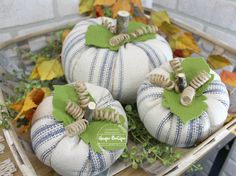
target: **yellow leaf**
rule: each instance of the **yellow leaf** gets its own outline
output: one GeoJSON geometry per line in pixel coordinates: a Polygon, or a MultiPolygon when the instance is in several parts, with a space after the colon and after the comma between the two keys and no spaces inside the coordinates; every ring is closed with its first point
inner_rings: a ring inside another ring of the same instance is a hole
{"type": "Polygon", "coordinates": [[[169,40],[169,43],[173,51],[178,50],[183,50],[183,54],[184,52],[190,54],[195,53],[199,53],[200,51],[200,49],[196,43],[194,39],[194,38],[191,33],[185,32],[186,33],[175,34],[177,35],[172,35],[169,40]]]}
{"type": "Polygon", "coordinates": [[[70,33],[71,29],[65,29],[64,31],[63,29],[62,36],[62,44],[69,33],[70,33]]]}
{"type": "Polygon", "coordinates": [[[233,64],[225,57],[220,55],[211,55],[209,56],[208,57],[208,61],[207,59],[208,64],[212,67],[211,68],[215,70],[218,69],[231,65],[233,64]]]}
{"type": "Polygon", "coordinates": [[[236,118],[236,117],[235,113],[234,115],[228,115],[227,120],[226,118],[225,124],[231,121],[236,118]]]}
{"type": "Polygon", "coordinates": [[[17,112],[20,112],[24,104],[24,100],[21,100],[21,101],[14,103],[10,104],[9,107],[10,108],[17,112]]]}
{"type": "Polygon", "coordinates": [[[22,116],[27,119],[28,119],[29,123],[24,129],[25,132],[29,127],[30,127],[33,115],[37,106],[41,103],[43,99],[46,95],[47,92],[49,92],[48,88],[42,88],[38,89],[34,89],[28,93],[27,94],[25,98],[20,101],[16,103],[11,104],[9,107],[19,113],[17,115],[14,119],[14,121],[16,121],[22,116]]]}
{"type": "Polygon", "coordinates": [[[152,12],[151,15],[151,20],[153,24],[159,27],[161,26],[163,22],[169,23],[170,25],[170,19],[167,12],[165,11],[159,11],[157,12],[152,12]]]}
{"type": "Polygon", "coordinates": [[[164,21],[159,28],[161,32],[162,32],[167,36],[171,37],[171,36],[176,34],[180,32],[181,32],[180,28],[179,28],[175,25],[167,22],[165,21],[164,21]]]}
{"type": "Polygon", "coordinates": [[[220,74],[220,75],[222,82],[226,84],[227,85],[234,87],[236,87],[236,73],[235,73],[229,71],[223,70],[220,74]]]}
{"type": "Polygon", "coordinates": [[[40,77],[38,71],[38,69],[37,69],[39,65],[40,64],[44,61],[48,60],[48,59],[43,57],[39,57],[37,60],[35,67],[33,69],[29,78],[31,80],[35,79],[39,79],[40,77]]]}
{"type": "Polygon", "coordinates": [[[94,0],[80,0],[79,9],[80,14],[86,13],[87,12],[91,12],[93,10],[93,6],[94,0]]]}
{"type": "Polygon", "coordinates": [[[113,5],[116,1],[117,0],[95,0],[94,5],[93,3],[94,6],[98,5],[109,6],[113,5]]]}
{"type": "Polygon", "coordinates": [[[19,117],[26,113],[28,111],[38,106],[35,104],[31,98],[32,97],[27,96],[24,101],[24,102],[23,106],[21,110],[18,114],[14,120],[17,121],[15,120],[19,119],[19,117]]]}
{"type": "Polygon", "coordinates": [[[123,10],[130,12],[131,12],[131,7],[130,0],[117,0],[116,2],[112,7],[112,11],[113,15],[112,13],[113,18],[116,18],[117,16],[118,11],[123,10]]]}
{"type": "Polygon", "coordinates": [[[64,73],[60,62],[56,59],[51,59],[53,60],[44,61],[40,63],[37,67],[38,75],[39,73],[40,80],[44,81],[45,80],[52,80],[52,79],[60,77],[64,75],[64,73]]]}
{"type": "Polygon", "coordinates": [[[236,135],[236,128],[232,133],[235,135],[236,135]]]}
{"type": "Polygon", "coordinates": [[[40,89],[44,92],[44,98],[50,96],[51,95],[51,91],[48,87],[44,87],[40,89]]]}

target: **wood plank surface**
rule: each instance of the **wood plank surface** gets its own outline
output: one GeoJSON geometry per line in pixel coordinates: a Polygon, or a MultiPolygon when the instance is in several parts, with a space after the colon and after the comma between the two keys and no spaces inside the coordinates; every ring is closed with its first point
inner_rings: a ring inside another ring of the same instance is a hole
{"type": "Polygon", "coordinates": [[[19,169],[18,168],[13,156],[7,143],[3,133],[2,129],[0,129],[0,135],[4,137],[5,141],[3,142],[1,142],[5,145],[5,149],[3,154],[0,154],[0,162],[1,162],[9,158],[10,158],[13,163],[14,163],[16,168],[17,168],[17,170],[14,174],[14,176],[22,176],[22,175],[19,169]]]}

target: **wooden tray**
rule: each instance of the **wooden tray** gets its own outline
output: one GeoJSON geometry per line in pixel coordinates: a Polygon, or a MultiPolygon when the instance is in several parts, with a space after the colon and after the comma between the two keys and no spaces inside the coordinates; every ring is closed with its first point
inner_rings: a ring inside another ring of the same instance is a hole
{"type": "MultiPolygon", "coordinates": [[[[207,139],[197,146],[189,149],[180,149],[185,154],[182,158],[172,165],[168,167],[164,167],[161,163],[157,162],[151,165],[144,165],[143,168],[147,173],[155,174],[160,176],[164,175],[173,176],[179,175],[186,171],[190,166],[200,159],[207,153],[212,149],[231,133],[232,131],[236,129],[236,118],[234,120],[228,123],[209,137],[207,139]]],[[[7,130],[3,130],[6,139],[11,151],[22,174],[26,176],[49,176],[55,174],[52,169],[46,166],[39,161],[36,157],[32,151],[30,146],[30,142],[26,140],[22,140],[20,136],[18,136],[16,131],[11,124],[11,129],[7,130]]],[[[215,38],[210,36],[205,33],[194,28],[180,21],[172,19],[172,22],[184,30],[188,31],[193,33],[199,46],[203,47],[202,52],[198,55],[205,57],[211,54],[222,54],[227,56],[234,64],[236,61],[236,49],[225,43],[215,38]],[[211,46],[210,49],[204,49],[203,44],[206,43],[211,46]]],[[[36,38],[44,36],[46,38],[50,37],[55,32],[63,29],[69,26],[67,24],[73,25],[77,23],[78,21],[68,21],[68,23],[55,27],[46,29],[39,32],[32,33],[24,36],[17,37],[6,42],[0,43],[0,51],[5,52],[9,50],[19,48],[25,46],[30,48],[29,41],[36,38]]],[[[130,166],[128,164],[117,162],[109,171],[109,175],[114,175],[130,166]]],[[[4,97],[0,88],[0,104],[4,104],[4,97]]],[[[152,10],[150,9],[145,9],[147,16],[152,10]]],[[[81,17],[79,21],[88,18],[89,17],[81,17]]],[[[132,173],[131,171],[126,173],[132,173]]]]}

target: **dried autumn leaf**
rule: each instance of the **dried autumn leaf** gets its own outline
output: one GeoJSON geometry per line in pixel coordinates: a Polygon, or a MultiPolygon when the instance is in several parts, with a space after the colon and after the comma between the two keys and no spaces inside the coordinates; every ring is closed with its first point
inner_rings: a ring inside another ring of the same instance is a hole
{"type": "Polygon", "coordinates": [[[15,111],[19,113],[17,115],[14,119],[14,121],[16,121],[21,117],[23,116],[25,118],[29,121],[29,125],[25,126],[23,129],[24,133],[30,127],[33,115],[37,107],[45,97],[50,95],[50,90],[47,88],[42,88],[38,89],[34,89],[28,93],[27,92],[26,98],[18,102],[14,103],[12,103],[9,107],[15,111]]]}
{"type": "Polygon", "coordinates": [[[165,21],[164,21],[159,28],[161,32],[165,34],[166,36],[171,37],[171,36],[176,34],[182,31],[181,30],[181,29],[176,26],[176,25],[169,23],[165,21]]]}
{"type": "Polygon", "coordinates": [[[169,36],[169,43],[173,51],[178,50],[183,50],[184,55],[185,53],[184,57],[190,56],[193,53],[199,53],[200,51],[200,49],[196,43],[194,38],[192,34],[187,32],[183,33],[179,33],[181,34],[172,35],[170,38],[169,36]]]}
{"type": "Polygon", "coordinates": [[[131,3],[133,7],[137,7],[143,14],[144,12],[141,0],[130,0],[130,4],[131,3]]]}
{"type": "Polygon", "coordinates": [[[93,3],[94,6],[98,5],[109,6],[113,5],[116,1],[117,0],[95,0],[94,5],[93,3]]]}
{"type": "Polygon", "coordinates": [[[31,80],[35,79],[39,79],[40,77],[37,69],[40,64],[45,61],[48,60],[47,58],[43,57],[39,57],[37,60],[35,67],[33,69],[31,74],[29,78],[31,80]]]}
{"type": "Polygon", "coordinates": [[[112,7],[112,14],[113,12],[112,17],[114,18],[118,17],[117,16],[118,11],[123,10],[130,12],[131,12],[131,5],[130,0],[117,0],[116,2],[112,7]]]}
{"type": "Polygon", "coordinates": [[[231,65],[233,64],[225,57],[220,55],[210,55],[209,57],[208,55],[208,59],[207,61],[211,68],[215,70],[218,69],[231,65]]]}
{"type": "Polygon", "coordinates": [[[97,5],[96,7],[95,5],[95,9],[96,17],[99,17],[104,16],[104,11],[101,5],[97,5]]]}
{"type": "Polygon", "coordinates": [[[152,12],[150,17],[153,24],[157,26],[158,27],[159,27],[165,22],[170,24],[170,22],[171,24],[170,19],[167,12],[165,11],[160,11],[156,12],[152,12]]]}
{"type": "Polygon", "coordinates": [[[150,23],[149,22],[149,20],[145,15],[143,11],[143,9],[141,9],[137,6],[133,6],[132,10],[133,12],[132,11],[133,16],[132,21],[140,22],[146,24],[150,23]]]}
{"type": "Polygon", "coordinates": [[[227,85],[234,87],[236,87],[236,73],[235,73],[229,71],[223,70],[220,74],[220,75],[222,82],[226,84],[227,85]]]}
{"type": "Polygon", "coordinates": [[[94,0],[80,0],[79,9],[80,14],[86,13],[87,12],[91,12],[93,10],[93,6],[94,0]]]}
{"type": "Polygon", "coordinates": [[[62,43],[63,43],[68,34],[71,32],[71,29],[65,29],[64,31],[63,29],[62,36],[62,43]]]}
{"type": "Polygon", "coordinates": [[[64,75],[64,73],[60,62],[56,59],[49,60],[45,58],[41,57],[37,60],[37,62],[34,68],[35,69],[33,69],[29,79],[39,79],[43,81],[46,80],[52,80],[52,79],[60,77],[64,75]]]}

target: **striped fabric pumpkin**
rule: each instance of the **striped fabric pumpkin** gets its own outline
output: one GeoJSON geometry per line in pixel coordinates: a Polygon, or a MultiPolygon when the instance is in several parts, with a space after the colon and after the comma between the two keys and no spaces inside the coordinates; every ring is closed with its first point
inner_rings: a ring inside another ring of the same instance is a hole
{"type": "MultiPolygon", "coordinates": [[[[112,151],[102,150],[102,153],[97,153],[93,151],[91,147],[82,140],[80,140],[79,136],[71,137],[65,136],[65,129],[63,125],[55,120],[52,114],[53,109],[52,104],[53,97],[51,96],[44,99],[42,103],[38,107],[33,118],[33,124],[31,130],[31,137],[33,150],[35,151],[37,157],[45,164],[53,168],[58,174],[65,176],[81,176],[96,175],[102,172],[110,167],[119,157],[122,154],[123,150],[112,151]]],[[[91,84],[86,84],[87,89],[93,97],[96,103],[98,109],[108,107],[114,109],[126,118],[126,127],[127,125],[127,121],[125,113],[120,103],[114,100],[108,90],[91,84]]]]}
{"type": "Polygon", "coordinates": [[[62,53],[62,62],[66,78],[68,82],[81,81],[88,82],[107,88],[112,94],[114,98],[119,100],[124,103],[134,103],[136,99],[136,94],[139,86],[144,79],[146,74],[163,63],[171,59],[172,59],[172,52],[166,40],[158,34],[155,39],[148,40],[144,42],[129,43],[124,46],[120,47],[119,51],[115,52],[108,49],[97,48],[90,46],[86,46],[85,41],[85,36],[88,26],[93,25],[101,24],[101,18],[97,19],[91,19],[80,22],[77,24],[64,41],[62,53]]]}
{"type": "MultiPolygon", "coordinates": [[[[194,145],[195,143],[203,140],[220,127],[221,127],[226,119],[229,106],[229,99],[227,90],[225,86],[221,81],[219,76],[211,70],[211,73],[214,74],[214,79],[207,89],[204,94],[207,98],[206,102],[208,106],[208,110],[201,115],[200,117],[193,120],[186,124],[183,124],[180,118],[170,112],[170,110],[162,106],[162,94],[164,89],[151,84],[147,79],[140,87],[138,91],[137,104],[140,117],[146,128],[150,133],[154,137],[160,141],[174,146],[183,147],[188,147],[194,145]]],[[[153,71],[149,74],[164,74],[167,78],[172,70],[168,62],[153,71]]]]}

